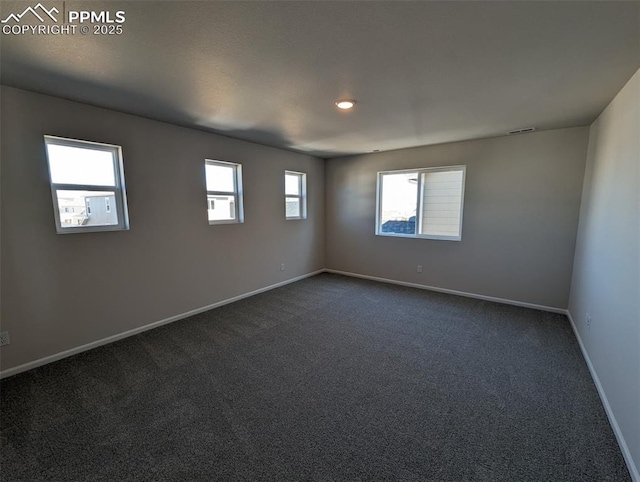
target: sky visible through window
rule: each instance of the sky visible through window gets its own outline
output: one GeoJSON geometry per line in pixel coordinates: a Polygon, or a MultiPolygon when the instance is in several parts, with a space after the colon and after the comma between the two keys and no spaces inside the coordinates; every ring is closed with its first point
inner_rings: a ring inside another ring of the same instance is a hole
{"type": "Polygon", "coordinates": [[[417,199],[418,194],[417,189],[417,173],[411,173],[384,174],[382,177],[382,206],[381,221],[383,223],[389,220],[406,220],[416,215],[417,199]]]}
{"type": "Polygon", "coordinates": [[[207,191],[224,192],[234,192],[234,174],[235,170],[233,166],[226,166],[206,164],[205,167],[206,185],[207,191]]]}
{"type": "Polygon", "coordinates": [[[108,186],[115,186],[115,178],[113,154],[108,151],[81,148],[51,144],[47,144],[51,181],[56,184],[66,184],[108,186]]]}
{"type": "Polygon", "coordinates": [[[300,195],[299,186],[299,182],[300,176],[295,174],[285,174],[285,193],[288,195],[300,195]]]}

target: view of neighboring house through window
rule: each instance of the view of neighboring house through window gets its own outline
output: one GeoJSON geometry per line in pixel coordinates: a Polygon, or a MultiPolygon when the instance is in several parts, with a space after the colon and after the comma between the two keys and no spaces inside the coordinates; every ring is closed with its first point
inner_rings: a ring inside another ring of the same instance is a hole
{"type": "Polygon", "coordinates": [[[292,171],[285,171],[285,216],[287,220],[298,219],[305,219],[307,214],[306,211],[306,174],[292,171]]]}
{"type": "Polygon", "coordinates": [[[208,219],[210,224],[243,223],[242,178],[241,165],[223,161],[205,160],[205,175],[207,194],[207,203],[208,219]]]}
{"type": "Polygon", "coordinates": [[[48,136],[44,136],[45,142],[54,207],[54,211],[57,233],[124,230],[129,229],[121,150],[120,146],[48,136]]]}
{"type": "Polygon", "coordinates": [[[376,234],[381,235],[413,237],[447,240],[461,240],[461,234],[466,166],[455,166],[450,167],[378,172],[378,200],[376,222],[376,234]]]}

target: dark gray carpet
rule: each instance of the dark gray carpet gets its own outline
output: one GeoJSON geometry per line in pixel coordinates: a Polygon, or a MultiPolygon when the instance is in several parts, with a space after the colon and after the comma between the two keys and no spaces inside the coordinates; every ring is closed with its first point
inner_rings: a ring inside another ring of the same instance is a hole
{"type": "Polygon", "coordinates": [[[630,477],[567,319],[555,314],[327,274],[323,274],[6,379],[1,384],[2,481],[282,480],[339,481],[391,480],[450,481],[628,481],[630,477]]]}

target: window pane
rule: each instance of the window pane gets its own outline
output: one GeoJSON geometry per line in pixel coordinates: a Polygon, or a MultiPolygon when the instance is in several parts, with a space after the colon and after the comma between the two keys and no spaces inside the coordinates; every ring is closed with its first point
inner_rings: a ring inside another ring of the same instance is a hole
{"type": "Polygon", "coordinates": [[[208,195],[207,198],[208,217],[209,221],[235,220],[236,216],[235,196],[231,195],[230,196],[222,195],[208,195]]]}
{"type": "Polygon", "coordinates": [[[286,197],[286,217],[296,217],[296,218],[301,216],[300,207],[300,198],[294,198],[286,197]]]}
{"type": "Polygon", "coordinates": [[[417,172],[412,173],[382,174],[382,188],[381,190],[382,200],[380,224],[380,229],[382,233],[408,234],[416,234],[416,212],[418,195],[417,186],[417,172]]]}
{"type": "Polygon", "coordinates": [[[437,171],[422,173],[423,196],[421,234],[447,236],[460,236],[460,224],[463,171],[437,171]]]}
{"type": "Polygon", "coordinates": [[[235,187],[234,179],[235,169],[233,166],[228,166],[205,164],[206,186],[208,191],[235,192],[235,187]]]}
{"type": "Polygon", "coordinates": [[[109,151],[52,144],[47,144],[48,158],[52,183],[109,186],[115,186],[115,177],[113,153],[109,151]]]}
{"type": "Polygon", "coordinates": [[[57,190],[57,200],[60,217],[61,228],[70,228],[103,226],[118,225],[118,220],[116,209],[110,208],[115,205],[115,192],[93,191],[73,191],[57,190]]]}
{"type": "Polygon", "coordinates": [[[296,174],[285,174],[285,195],[300,195],[300,176],[296,174]]]}

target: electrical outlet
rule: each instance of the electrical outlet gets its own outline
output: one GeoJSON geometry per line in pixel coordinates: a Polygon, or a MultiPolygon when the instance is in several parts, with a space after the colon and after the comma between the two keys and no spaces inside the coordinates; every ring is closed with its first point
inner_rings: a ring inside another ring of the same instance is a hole
{"type": "Polygon", "coordinates": [[[587,312],[586,317],[586,326],[588,331],[590,331],[591,323],[592,320],[590,315],[587,312]]]}
{"type": "Polygon", "coordinates": [[[285,263],[281,263],[280,266],[280,271],[285,271],[285,263]]]}
{"type": "Polygon", "coordinates": [[[9,333],[6,331],[0,333],[0,346],[2,346],[10,344],[10,342],[9,333]]]}
{"type": "Polygon", "coordinates": [[[423,272],[423,268],[422,265],[418,265],[417,267],[417,271],[418,273],[422,273],[423,272]]]}

